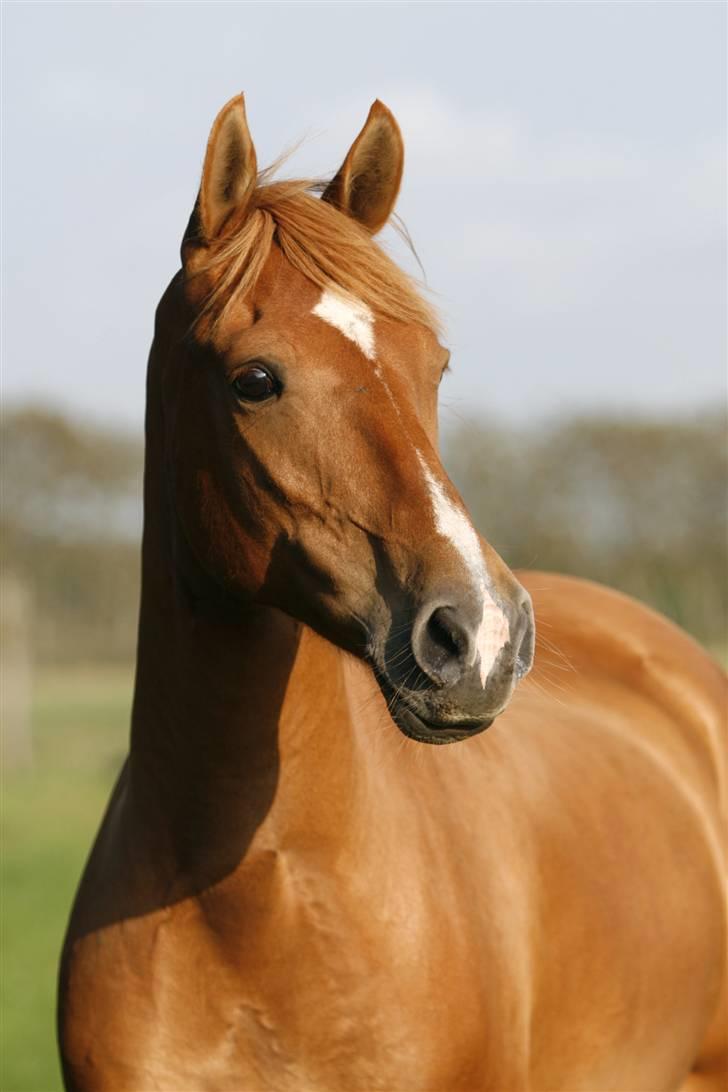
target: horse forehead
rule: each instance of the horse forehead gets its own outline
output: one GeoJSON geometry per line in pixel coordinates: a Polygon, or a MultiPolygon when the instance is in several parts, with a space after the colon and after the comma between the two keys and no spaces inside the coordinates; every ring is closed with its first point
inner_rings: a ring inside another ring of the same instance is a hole
{"type": "Polygon", "coordinates": [[[390,357],[398,361],[398,366],[416,365],[420,358],[428,358],[440,354],[439,343],[436,334],[425,326],[393,321],[373,310],[367,303],[333,283],[327,286],[318,285],[292,266],[285,256],[274,248],[262,271],[256,290],[256,308],[264,314],[269,310],[280,316],[282,322],[291,322],[291,331],[298,331],[306,341],[316,344],[320,337],[327,339],[334,329],[340,337],[340,349],[349,348],[353,351],[338,358],[340,363],[348,357],[353,365],[356,359],[383,363],[390,357]]]}
{"type": "Polygon", "coordinates": [[[336,329],[359,349],[368,360],[375,361],[376,355],[375,317],[371,308],[360,300],[330,288],[325,288],[311,311],[312,315],[336,329]]]}
{"type": "Polygon", "coordinates": [[[434,333],[423,326],[401,322],[394,322],[373,310],[366,302],[334,286],[319,289],[316,298],[309,310],[309,315],[316,323],[319,329],[334,329],[369,362],[373,364],[376,372],[386,364],[395,362],[398,370],[417,369],[421,362],[438,354],[439,344],[434,333]]]}

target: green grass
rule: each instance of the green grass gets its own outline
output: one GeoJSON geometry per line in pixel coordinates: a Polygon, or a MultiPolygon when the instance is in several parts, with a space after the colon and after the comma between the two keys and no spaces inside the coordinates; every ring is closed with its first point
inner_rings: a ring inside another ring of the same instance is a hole
{"type": "Polygon", "coordinates": [[[0,977],[0,1091],[5,1092],[54,1092],[61,1089],[55,1038],[55,995],[58,958],[70,906],[80,874],[126,747],[132,686],[131,670],[75,669],[71,671],[41,674],[36,680],[32,716],[34,762],[32,770],[4,775],[2,801],[2,855],[0,877],[2,941],[2,973],[0,977]]]}

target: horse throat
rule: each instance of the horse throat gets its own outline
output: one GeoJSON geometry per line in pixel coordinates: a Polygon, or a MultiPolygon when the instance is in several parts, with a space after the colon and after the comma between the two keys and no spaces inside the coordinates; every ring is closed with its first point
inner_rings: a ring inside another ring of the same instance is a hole
{"type": "Polygon", "coordinates": [[[369,799],[360,782],[366,773],[360,768],[346,654],[294,620],[273,608],[243,605],[221,609],[192,600],[177,580],[168,578],[168,561],[153,523],[144,530],[143,585],[129,771],[130,788],[144,829],[154,831],[157,857],[160,843],[165,847],[168,878],[178,896],[208,887],[234,872],[248,856],[297,843],[300,832],[317,829],[322,839],[342,837],[341,814],[356,822],[355,801],[369,799]],[[184,877],[182,890],[177,890],[177,877],[184,877]]]}

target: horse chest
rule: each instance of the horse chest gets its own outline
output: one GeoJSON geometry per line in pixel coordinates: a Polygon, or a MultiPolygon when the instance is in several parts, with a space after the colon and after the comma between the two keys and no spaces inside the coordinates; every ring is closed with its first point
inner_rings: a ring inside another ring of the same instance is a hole
{"type": "MultiPolygon", "coordinates": [[[[345,874],[323,875],[279,861],[261,904],[248,907],[224,938],[224,959],[220,959],[218,933],[206,963],[205,1004],[214,1017],[205,1058],[220,1058],[221,1073],[235,1070],[246,1087],[299,1088],[450,1088],[498,1087],[517,1078],[522,1085],[527,1065],[528,992],[522,946],[496,930],[464,927],[467,916],[447,892],[403,873],[388,891],[384,874],[379,889],[345,874]]],[[[216,921],[232,921],[229,907],[214,914],[216,921]]]]}
{"type": "MultiPolygon", "coordinates": [[[[533,914],[534,870],[504,866],[519,858],[515,821],[491,838],[473,837],[462,853],[444,852],[454,839],[409,830],[408,852],[394,859],[379,840],[376,853],[355,858],[266,851],[253,856],[242,869],[202,893],[157,913],[110,927],[101,947],[86,937],[79,957],[90,961],[87,975],[89,999],[80,1022],[79,1056],[92,1058],[97,1072],[109,1066],[108,1045],[141,1068],[114,1074],[109,1087],[138,1090],[152,1071],[158,1088],[185,1089],[192,1073],[198,1089],[355,1090],[553,1088],[552,1071],[563,1088],[591,1072],[598,1056],[605,1067],[599,1087],[672,1087],[673,1062],[658,1065],[649,1082],[626,1084],[622,1078],[627,1031],[617,1027],[622,1009],[638,1012],[636,1000],[623,1004],[624,986],[634,980],[638,949],[622,969],[609,923],[614,912],[603,906],[604,926],[593,916],[603,900],[602,868],[583,863],[580,882],[541,927],[533,914]],[[582,942],[559,938],[572,916],[591,930],[582,942]],[[604,1010],[603,998],[611,989],[617,1014],[604,1010]],[[552,952],[556,961],[549,971],[543,955],[552,952]],[[541,989],[534,1014],[534,983],[541,989]],[[603,1045],[596,1050],[590,1027],[603,1045]]],[[[678,907],[664,910],[667,939],[684,934],[685,913],[678,907]]],[[[548,871],[545,857],[539,866],[546,889],[564,889],[548,871]]],[[[630,885],[630,904],[655,885],[637,880],[630,885]]],[[[628,908],[619,903],[626,917],[617,934],[635,933],[628,908]]],[[[568,829],[559,831],[564,859],[571,859],[568,829]]],[[[703,922],[697,930],[708,949],[712,934],[703,922]]],[[[700,947],[693,962],[700,966],[708,956],[700,947]]],[[[664,957],[653,952],[652,963],[661,968],[664,957]]],[[[656,1028],[665,1024],[665,1015],[649,1021],[656,1028]]],[[[552,853],[552,867],[561,867],[562,857],[552,853]]]]}

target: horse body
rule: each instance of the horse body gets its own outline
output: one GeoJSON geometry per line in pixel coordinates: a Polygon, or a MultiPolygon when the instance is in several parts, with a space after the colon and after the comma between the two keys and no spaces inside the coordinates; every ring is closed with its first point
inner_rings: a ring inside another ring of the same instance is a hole
{"type": "MultiPolygon", "coordinates": [[[[174,786],[165,784],[168,753],[124,772],[85,879],[85,912],[76,918],[66,1045],[74,1062],[69,1085],[81,1089],[534,1089],[673,1089],[690,1069],[717,1000],[724,940],[716,750],[722,695],[721,675],[693,644],[659,618],[612,593],[568,579],[532,575],[537,615],[567,657],[568,671],[536,668],[490,733],[455,748],[427,750],[389,736],[375,722],[387,712],[364,667],[311,632],[274,618],[270,639],[281,654],[280,628],[295,647],[288,676],[257,715],[270,747],[266,762],[250,771],[224,733],[212,741],[223,753],[207,756],[210,779],[192,755],[188,782],[178,775],[184,757],[177,752],[174,786]],[[171,825],[166,790],[176,794],[179,826],[171,825]],[[374,704],[375,731],[362,723],[361,710],[374,704]],[[628,640],[611,626],[630,620],[628,640]],[[573,597],[568,619],[555,607],[573,597]],[[661,818],[652,829],[645,809],[661,818]]],[[[227,630],[217,647],[205,631],[204,698],[240,687],[240,670],[255,675],[272,652],[256,619],[254,647],[238,647],[227,630]]]]}
{"type": "MultiPolygon", "coordinates": [[[[428,336],[376,322],[377,343],[401,363],[399,374],[379,370],[366,311],[333,311],[335,331],[320,319],[319,293],[273,252],[259,276],[248,318],[215,332],[216,357],[282,360],[291,393],[304,344],[330,386],[307,401],[315,429],[299,418],[276,449],[246,448],[246,505],[230,516],[223,456],[236,447],[200,352],[178,367],[187,296],[176,279],[160,308],[149,379],[142,608],[131,748],[84,875],[69,928],[61,970],[60,1039],[67,1087],[81,1092],[163,1090],[475,1090],[672,1090],[688,1079],[719,1086],[718,1007],[725,959],[723,675],[689,638],[647,609],[596,585],[540,573],[512,575],[484,541],[481,568],[447,485],[433,487],[434,393],[427,387],[407,393],[406,360],[435,358],[428,336]],[[362,617],[374,632],[384,603],[386,638],[364,657],[356,641],[362,617]],[[285,461],[289,446],[314,454],[316,494],[295,461],[285,461]],[[531,599],[542,638],[532,671],[528,671],[531,599]],[[356,426],[373,383],[380,383],[377,415],[356,426]],[[413,656],[425,681],[418,691],[396,665],[413,656]],[[282,495],[280,532],[267,544],[263,534],[282,495]],[[487,651],[485,624],[510,634],[487,651]],[[330,402],[334,384],[337,421],[312,412],[330,402]],[[383,450],[388,463],[383,485],[371,465],[383,450]],[[266,312],[274,298],[277,329],[266,333],[266,312]],[[393,506],[385,490],[392,480],[399,490],[393,506]],[[395,607],[407,589],[409,614],[395,607]],[[347,351],[331,365],[332,345],[347,351]]],[[[330,197],[376,223],[389,212],[386,199],[366,201],[347,175],[346,160],[330,197]]],[[[245,444],[275,443],[274,418],[245,412],[245,444]]],[[[238,203],[249,191],[244,178],[222,188],[238,203]]],[[[209,226],[217,217],[207,207],[204,180],[199,213],[209,226]]],[[[399,183],[397,164],[377,174],[399,183]]],[[[381,153],[381,115],[371,138],[381,153]]],[[[209,148],[206,172],[218,169],[209,148]]]]}

